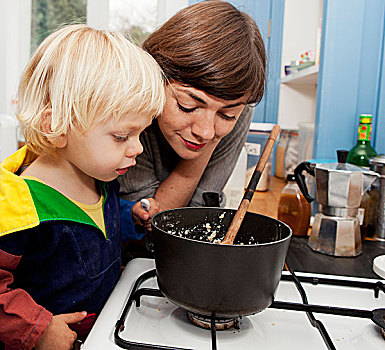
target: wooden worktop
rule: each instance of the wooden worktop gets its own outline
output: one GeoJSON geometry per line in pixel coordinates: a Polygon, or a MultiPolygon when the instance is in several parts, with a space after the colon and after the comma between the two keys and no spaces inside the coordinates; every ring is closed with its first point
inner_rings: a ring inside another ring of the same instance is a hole
{"type": "Polygon", "coordinates": [[[273,176],[270,178],[270,182],[268,191],[261,192],[255,191],[251,202],[248,210],[251,212],[257,213],[269,216],[275,218],[277,218],[278,201],[283,188],[286,184],[285,180],[273,176]]]}
{"type": "MultiPolygon", "coordinates": [[[[368,239],[363,240],[363,251],[361,255],[354,257],[338,257],[322,254],[311,250],[307,243],[308,237],[297,237],[293,236],[291,240],[289,250],[285,261],[296,271],[359,277],[370,278],[380,278],[372,270],[372,263],[374,257],[385,254],[385,242],[368,239]]],[[[286,181],[273,176],[270,181],[269,190],[264,192],[255,192],[249,207],[249,211],[277,218],[278,201],[282,190],[286,183],[286,181]]]]}

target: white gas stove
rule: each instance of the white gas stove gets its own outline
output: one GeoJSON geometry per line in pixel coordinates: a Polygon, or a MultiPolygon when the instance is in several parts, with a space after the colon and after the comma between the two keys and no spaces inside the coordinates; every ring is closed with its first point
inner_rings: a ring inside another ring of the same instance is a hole
{"type": "MultiPolygon", "coordinates": [[[[126,304],[135,283],[142,274],[155,268],[154,260],[138,258],[129,262],[114,290],[103,309],[87,339],[81,348],[85,350],[102,350],[123,349],[116,342],[114,335],[116,323],[120,319],[125,308],[128,309],[121,332],[118,327],[116,333],[123,342],[132,343],[149,344],[142,347],[133,344],[125,348],[134,350],[157,349],[231,350],[272,349],[350,349],[385,349],[385,341],[381,334],[381,329],[369,319],[353,317],[314,313],[315,318],[323,323],[333,344],[327,346],[318,330],[312,326],[305,312],[269,308],[257,314],[241,318],[238,329],[232,328],[216,332],[216,339],[213,345],[211,331],[193,325],[188,319],[184,310],[176,306],[163,297],[143,295],[140,299],[140,306],[126,304]]],[[[379,297],[375,299],[373,290],[348,286],[302,283],[307,295],[308,303],[354,309],[371,310],[385,307],[385,292],[380,290],[379,297]]],[[[294,282],[281,280],[276,292],[275,301],[303,303],[294,282]]],[[[300,278],[311,277],[367,283],[375,283],[380,280],[302,273],[295,273],[300,278]]],[[[141,283],[139,288],[157,288],[156,278],[150,278],[141,283]]],[[[289,272],[283,272],[283,276],[289,276],[289,272]]]]}

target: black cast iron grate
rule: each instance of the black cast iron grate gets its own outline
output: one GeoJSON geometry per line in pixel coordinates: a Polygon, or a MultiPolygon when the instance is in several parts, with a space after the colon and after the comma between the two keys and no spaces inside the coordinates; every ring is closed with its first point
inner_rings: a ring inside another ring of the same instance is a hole
{"type": "MultiPolygon", "coordinates": [[[[315,305],[309,305],[305,291],[300,282],[309,283],[316,285],[321,284],[342,286],[368,289],[374,291],[374,297],[378,299],[380,291],[385,292],[385,285],[381,282],[365,282],[313,277],[303,276],[296,276],[295,272],[286,263],[291,275],[282,275],[280,280],[293,281],[302,298],[303,304],[277,301],[275,301],[268,307],[272,308],[306,312],[309,320],[312,326],[318,329],[326,345],[329,350],[336,350],[336,349],[323,323],[314,317],[313,312],[320,313],[371,319],[376,324],[383,329],[385,329],[385,309],[365,310],[361,310],[315,305]]],[[[136,281],[121,315],[120,319],[116,322],[114,334],[115,343],[123,349],[136,350],[157,350],[161,349],[168,350],[194,350],[194,349],[165,346],[135,342],[121,338],[120,334],[125,328],[124,324],[128,313],[134,302],[136,307],[140,307],[140,298],[143,296],[149,296],[164,297],[159,289],[147,288],[140,288],[141,284],[147,280],[156,277],[156,270],[154,269],[141,275],[136,281]]],[[[211,314],[211,334],[212,350],[217,350],[216,332],[215,325],[215,314],[211,314]]]]}

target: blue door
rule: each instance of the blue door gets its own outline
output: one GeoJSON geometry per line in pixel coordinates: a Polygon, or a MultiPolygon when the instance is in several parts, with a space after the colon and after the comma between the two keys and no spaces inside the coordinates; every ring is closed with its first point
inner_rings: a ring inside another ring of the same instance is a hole
{"type": "MultiPolygon", "coordinates": [[[[323,21],[318,80],[313,154],[313,158],[336,158],[336,149],[351,149],[356,142],[359,114],[368,113],[374,115],[372,143],[378,153],[385,153],[385,138],[382,133],[385,128],[385,13],[385,0],[323,0],[323,21]]],[[[268,79],[266,93],[261,103],[255,109],[254,122],[276,122],[278,113],[284,4],[284,0],[234,0],[230,2],[242,10],[250,14],[260,28],[268,55],[268,79]]],[[[189,0],[191,4],[199,1],[189,0]]]]}
{"type": "MultiPolygon", "coordinates": [[[[268,59],[268,78],[266,92],[262,100],[255,109],[255,113],[253,119],[254,122],[276,122],[278,117],[278,106],[280,79],[281,51],[283,21],[284,3],[282,0],[233,0],[228,1],[240,10],[249,14],[255,21],[259,28],[264,41],[268,59]]],[[[189,4],[196,3],[203,0],[189,0],[189,4]]]]}
{"type": "Polygon", "coordinates": [[[384,63],[384,24],[385,4],[384,0],[324,0],[323,7],[323,23],[320,62],[317,91],[317,99],[314,148],[314,158],[336,158],[336,149],[351,149],[356,142],[359,114],[368,113],[373,115],[373,131],[372,144],[378,153],[385,153],[385,141],[382,135],[385,126],[384,85],[383,71],[384,63]]]}

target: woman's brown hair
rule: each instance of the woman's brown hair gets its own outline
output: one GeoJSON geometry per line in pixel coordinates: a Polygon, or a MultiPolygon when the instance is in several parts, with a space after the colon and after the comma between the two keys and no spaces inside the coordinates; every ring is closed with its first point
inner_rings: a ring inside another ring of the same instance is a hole
{"type": "Polygon", "coordinates": [[[201,2],[182,9],[147,38],[142,47],[154,57],[169,79],[202,90],[211,95],[227,100],[237,99],[249,92],[248,103],[258,103],[263,97],[266,81],[266,55],[263,41],[257,26],[251,17],[247,14],[238,10],[232,5],[224,1],[213,0],[201,2]]]}

